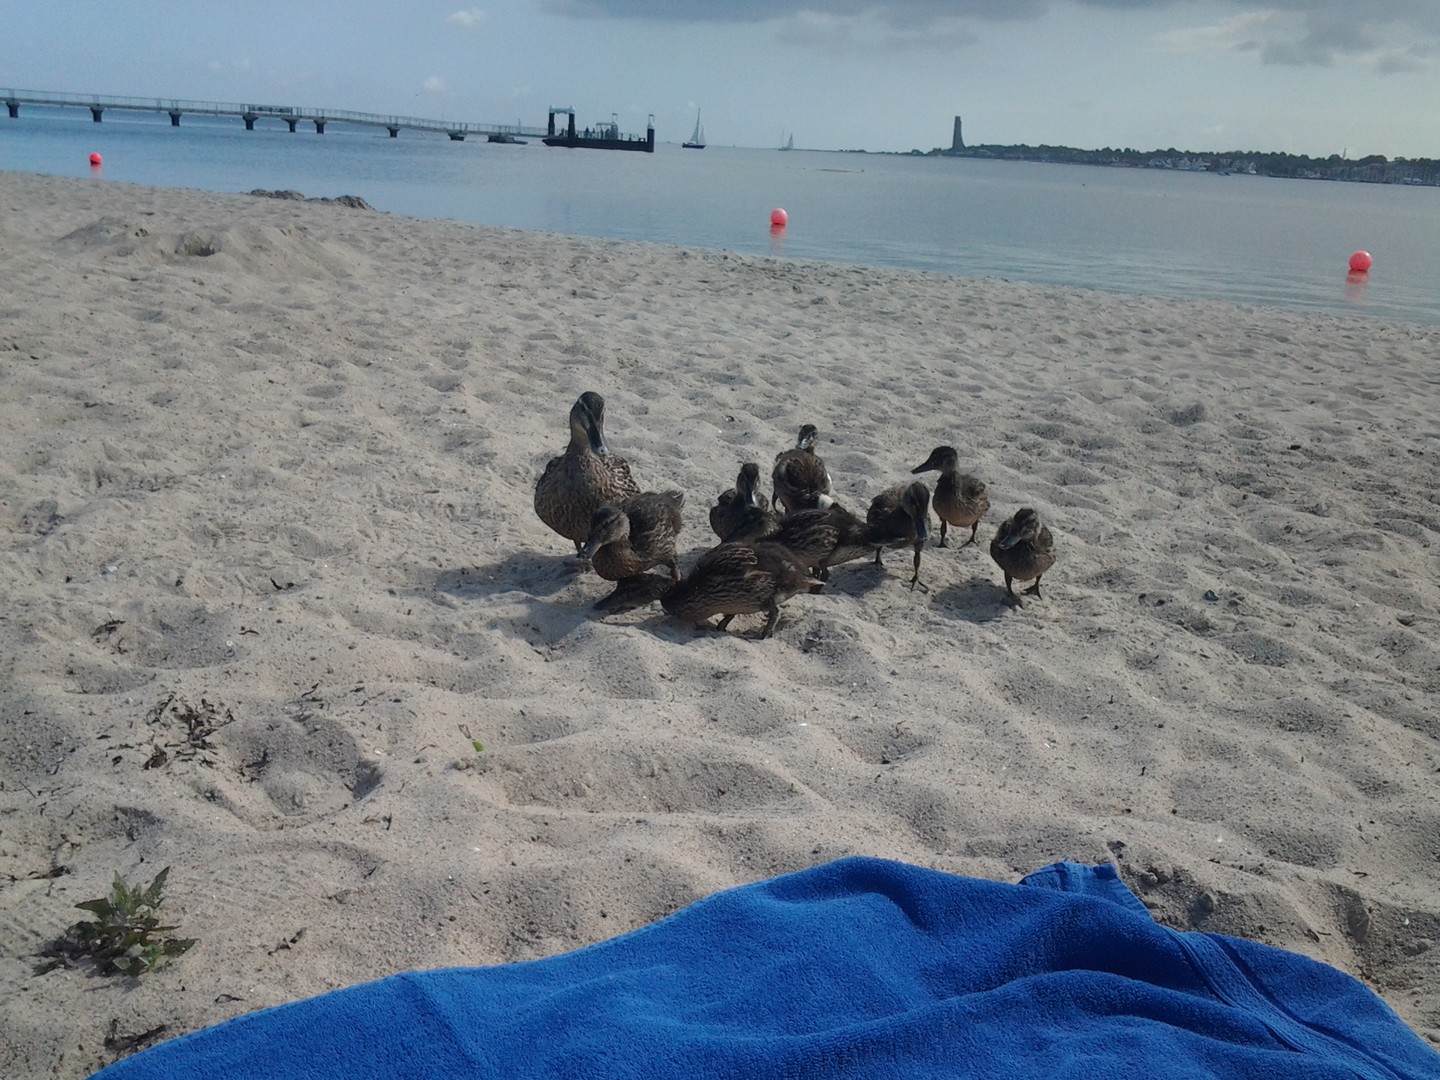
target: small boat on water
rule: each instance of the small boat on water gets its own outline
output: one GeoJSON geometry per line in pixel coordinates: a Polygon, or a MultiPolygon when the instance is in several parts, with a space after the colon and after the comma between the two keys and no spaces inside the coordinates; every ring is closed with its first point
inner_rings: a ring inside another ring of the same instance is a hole
{"type": "Polygon", "coordinates": [[[690,139],[682,144],[682,148],[700,149],[704,149],[706,144],[700,117],[700,112],[697,108],[697,117],[694,131],[690,139]]]}
{"type": "Polygon", "coordinates": [[[517,138],[511,134],[502,132],[489,134],[486,140],[490,143],[523,145],[527,143],[527,140],[517,138]]]}
{"type": "Polygon", "coordinates": [[[787,138],[783,145],[779,149],[786,151],[793,150],[794,148],[793,132],[787,138]]]}

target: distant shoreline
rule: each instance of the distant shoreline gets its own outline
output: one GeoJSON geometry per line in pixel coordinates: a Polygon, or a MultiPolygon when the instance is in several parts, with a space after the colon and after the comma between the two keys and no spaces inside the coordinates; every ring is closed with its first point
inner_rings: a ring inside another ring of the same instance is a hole
{"type": "MultiPolygon", "coordinates": [[[[1440,186],[1440,160],[1427,158],[1389,160],[1383,155],[1371,155],[1354,161],[1334,154],[1326,159],[1272,152],[1183,152],[1172,148],[1138,152],[1130,148],[1090,150],[1061,146],[998,145],[988,144],[957,149],[935,148],[929,151],[886,152],[897,156],[946,157],[1073,164],[1264,176],[1288,179],[1307,179],[1414,186],[1440,186]]],[[[853,150],[844,153],[869,153],[873,151],[853,150]]]]}

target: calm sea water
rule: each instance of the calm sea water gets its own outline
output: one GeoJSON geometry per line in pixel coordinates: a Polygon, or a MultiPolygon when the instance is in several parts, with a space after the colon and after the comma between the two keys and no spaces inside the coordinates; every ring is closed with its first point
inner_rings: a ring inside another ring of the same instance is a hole
{"type": "Polygon", "coordinates": [[[697,152],[662,143],[654,155],[495,144],[406,131],[393,140],[382,130],[330,124],[322,137],[305,123],[292,135],[276,120],[247,133],[239,120],[187,117],[174,129],[165,115],[111,113],[97,126],[85,110],[24,108],[19,119],[0,118],[0,169],[89,177],[92,150],[105,158],[97,179],[231,192],[290,187],[311,196],[360,195],[382,211],[521,228],[855,264],[897,267],[1146,294],[1218,299],[1440,324],[1440,189],[1011,162],[719,147],[697,152]],[[1375,255],[1375,265],[1365,281],[1347,280],[1347,257],[1361,247],[1375,255]],[[769,212],[786,207],[791,221],[781,236],[770,231],[769,212]]]}

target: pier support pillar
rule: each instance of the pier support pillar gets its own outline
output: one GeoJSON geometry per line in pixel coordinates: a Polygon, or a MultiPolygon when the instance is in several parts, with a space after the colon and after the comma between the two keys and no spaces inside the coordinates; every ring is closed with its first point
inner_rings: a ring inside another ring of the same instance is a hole
{"type": "Polygon", "coordinates": [[[177,110],[171,110],[169,113],[171,124],[174,128],[180,126],[180,119],[182,114],[177,110]]]}
{"type": "Polygon", "coordinates": [[[245,129],[248,131],[254,130],[254,126],[255,122],[258,117],[257,114],[251,113],[242,114],[242,118],[245,124],[245,129]]]}
{"type": "Polygon", "coordinates": [[[93,122],[100,123],[102,118],[103,108],[99,106],[92,105],[90,108],[92,115],[93,122]]]}
{"type": "Polygon", "coordinates": [[[19,101],[7,100],[6,104],[8,112],[10,118],[18,118],[19,114],[19,101]]]}
{"type": "Polygon", "coordinates": [[[288,118],[286,120],[288,126],[289,133],[295,133],[297,129],[298,119],[288,118]]]}
{"type": "Polygon", "coordinates": [[[398,137],[398,135],[400,128],[397,126],[388,126],[389,137],[394,138],[398,137]]]}
{"type": "Polygon", "coordinates": [[[317,134],[324,134],[325,126],[327,121],[323,119],[315,119],[314,121],[315,129],[317,134]]]}

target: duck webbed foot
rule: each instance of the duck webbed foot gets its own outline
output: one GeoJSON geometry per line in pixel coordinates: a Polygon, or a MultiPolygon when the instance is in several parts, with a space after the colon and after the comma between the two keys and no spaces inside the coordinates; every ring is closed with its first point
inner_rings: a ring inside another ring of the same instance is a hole
{"type": "Polygon", "coordinates": [[[772,602],[767,609],[768,613],[768,617],[760,635],[760,639],[767,639],[772,636],[777,625],[780,615],[780,607],[772,602]]]}
{"type": "Polygon", "coordinates": [[[926,593],[930,591],[928,585],[920,580],[919,574],[921,559],[921,555],[919,547],[917,546],[914,559],[914,574],[909,584],[912,591],[917,588],[926,593]]]}
{"type": "Polygon", "coordinates": [[[962,549],[967,546],[977,543],[978,521],[972,528],[972,534],[970,538],[960,545],[962,549]]]}
{"type": "Polygon", "coordinates": [[[1017,608],[1023,606],[1023,602],[1021,598],[1014,593],[1012,587],[1012,577],[1009,573],[1005,573],[1005,595],[1002,602],[1008,606],[1013,608],[1017,608]]]}
{"type": "Polygon", "coordinates": [[[1040,590],[1040,578],[1037,578],[1034,585],[1022,591],[1027,595],[1033,595],[1039,598],[1043,599],[1040,590]]]}

